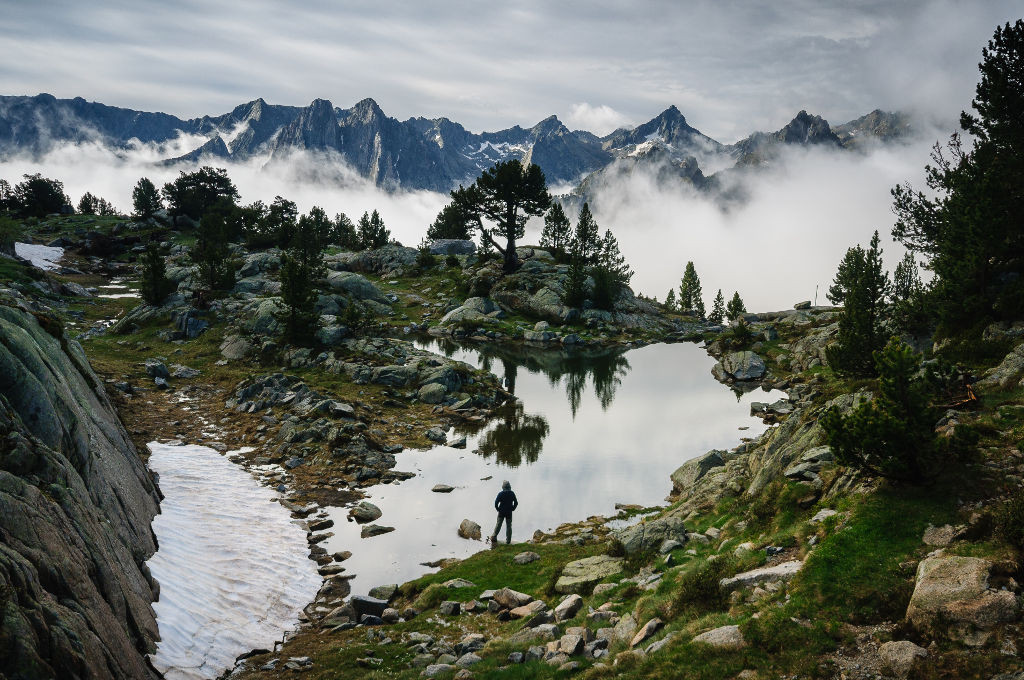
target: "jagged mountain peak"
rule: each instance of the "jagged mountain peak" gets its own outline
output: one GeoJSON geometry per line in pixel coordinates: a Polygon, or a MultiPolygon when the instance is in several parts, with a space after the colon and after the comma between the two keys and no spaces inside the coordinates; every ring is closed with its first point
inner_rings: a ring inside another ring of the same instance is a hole
{"type": "Polygon", "coordinates": [[[530,131],[534,136],[541,136],[555,134],[563,134],[569,132],[568,128],[560,121],[556,115],[551,115],[541,121],[531,128],[530,131]]]}

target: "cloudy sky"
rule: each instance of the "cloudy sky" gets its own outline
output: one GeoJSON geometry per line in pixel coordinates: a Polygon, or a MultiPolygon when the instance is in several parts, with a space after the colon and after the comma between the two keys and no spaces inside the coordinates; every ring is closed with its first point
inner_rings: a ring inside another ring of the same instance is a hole
{"type": "Polygon", "coordinates": [[[727,143],[758,129],[778,129],[802,107],[839,123],[876,108],[916,110],[947,119],[969,104],[981,48],[997,24],[1020,16],[1020,1],[878,0],[777,0],[773,2],[646,0],[628,3],[600,0],[552,3],[541,0],[492,3],[466,0],[369,2],[242,0],[104,0],[0,0],[0,39],[9,58],[0,61],[0,94],[51,94],[188,117],[226,112],[237,104],[261,96],[273,103],[304,105],[319,96],[343,107],[372,96],[390,116],[447,116],[476,131],[532,124],[554,112],[572,127],[604,133],[620,125],[639,124],[675,103],[695,127],[727,143]]]}

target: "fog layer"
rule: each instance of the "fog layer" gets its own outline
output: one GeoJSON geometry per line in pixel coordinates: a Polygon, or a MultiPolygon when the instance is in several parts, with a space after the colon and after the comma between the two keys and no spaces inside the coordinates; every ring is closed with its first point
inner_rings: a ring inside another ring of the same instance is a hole
{"type": "MultiPolygon", "coordinates": [[[[708,307],[718,287],[728,297],[737,290],[751,311],[787,308],[800,299],[825,302],[824,293],[846,248],[856,243],[866,244],[875,228],[881,233],[887,265],[892,269],[903,251],[888,238],[892,223],[890,188],[907,180],[920,186],[929,148],[940,133],[933,131],[911,144],[874,148],[865,153],[817,149],[790,149],[767,167],[743,177],[749,200],[724,210],[712,199],[677,184],[659,185],[650,174],[634,174],[601,194],[594,213],[601,229],[612,229],[634,271],[633,289],[662,300],[670,287],[678,286],[686,262],[692,259],[700,275],[708,307]]],[[[379,210],[394,239],[415,247],[448,197],[432,191],[385,193],[339,164],[337,160],[298,152],[284,161],[231,163],[226,166],[245,203],[260,199],[268,203],[278,194],[296,202],[303,213],[318,204],[332,214],[342,211],[354,219],[366,211],[379,210]]],[[[60,180],[75,203],[86,190],[103,197],[125,212],[131,210],[131,187],[144,175],[160,186],[178,175],[181,168],[153,164],[168,151],[142,146],[125,153],[114,153],[96,144],[66,145],[40,160],[14,159],[0,163],[0,176],[14,183],[25,173],[37,172],[60,180]]],[[[534,219],[527,231],[526,242],[537,243],[542,222],[534,219]]],[[[181,140],[180,146],[187,149],[195,140],[181,140]]]]}

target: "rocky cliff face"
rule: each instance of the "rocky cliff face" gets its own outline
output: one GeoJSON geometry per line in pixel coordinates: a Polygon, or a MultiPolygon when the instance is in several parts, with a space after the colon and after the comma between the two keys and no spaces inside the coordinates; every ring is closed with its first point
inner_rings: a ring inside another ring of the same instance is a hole
{"type": "Polygon", "coordinates": [[[79,346],[54,325],[15,307],[0,306],[0,653],[0,678],[155,678],[144,657],[157,640],[157,626],[151,604],[158,589],[144,564],[157,548],[149,524],[158,510],[157,490],[79,346]]]}

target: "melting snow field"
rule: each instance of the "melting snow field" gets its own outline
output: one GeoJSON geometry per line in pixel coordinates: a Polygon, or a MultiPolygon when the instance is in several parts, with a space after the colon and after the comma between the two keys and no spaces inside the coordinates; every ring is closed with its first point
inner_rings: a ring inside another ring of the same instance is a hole
{"type": "Polygon", "coordinates": [[[236,657],[256,647],[269,648],[293,627],[302,608],[313,599],[321,584],[314,562],[309,560],[305,530],[294,524],[288,512],[273,500],[279,497],[275,491],[259,484],[250,474],[211,448],[195,445],[150,443],[149,467],[159,474],[160,488],[165,497],[153,525],[160,549],[147,563],[160,585],[160,600],[154,604],[161,640],[151,661],[170,680],[213,679],[234,665],[236,657]]]}
{"type": "Polygon", "coordinates": [[[15,251],[18,256],[28,260],[35,266],[44,270],[56,270],[60,266],[56,263],[64,255],[64,249],[60,247],[21,243],[17,242],[15,245],[15,251]]]}

